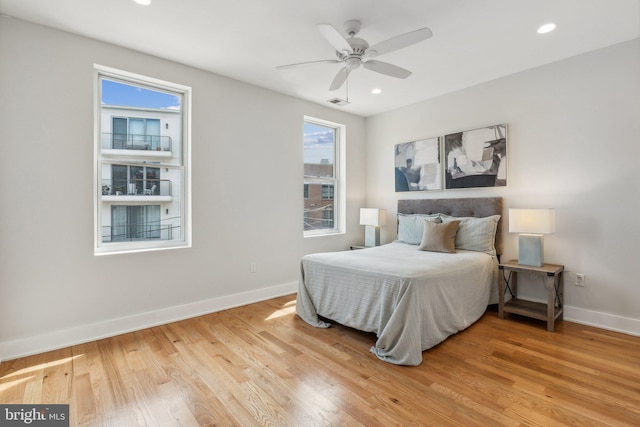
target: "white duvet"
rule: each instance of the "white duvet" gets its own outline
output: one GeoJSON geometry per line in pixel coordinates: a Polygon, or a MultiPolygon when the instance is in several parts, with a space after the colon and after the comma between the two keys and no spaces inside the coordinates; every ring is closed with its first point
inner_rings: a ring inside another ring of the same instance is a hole
{"type": "Polygon", "coordinates": [[[306,255],[301,262],[301,274],[297,299],[297,313],[306,322],[317,327],[329,327],[329,324],[319,319],[318,315],[356,329],[375,333],[378,338],[371,351],[383,361],[404,365],[419,365],[422,361],[422,351],[436,345],[449,336],[468,327],[482,316],[488,305],[498,276],[497,259],[482,252],[460,251],[454,254],[420,251],[417,246],[396,242],[362,250],[306,255]]]}

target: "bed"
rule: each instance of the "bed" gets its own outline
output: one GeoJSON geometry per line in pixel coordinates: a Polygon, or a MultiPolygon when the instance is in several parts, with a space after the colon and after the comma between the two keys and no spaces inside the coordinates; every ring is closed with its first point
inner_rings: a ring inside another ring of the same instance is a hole
{"type": "Polygon", "coordinates": [[[482,198],[398,200],[398,240],[389,244],[367,249],[306,255],[302,258],[296,310],[299,317],[312,326],[323,328],[329,327],[332,321],[363,331],[376,333],[377,340],[371,350],[382,361],[400,365],[418,365],[422,363],[422,351],[437,345],[449,336],[465,329],[481,317],[489,304],[497,302],[498,257],[502,250],[501,225],[502,201],[500,197],[482,198]],[[446,230],[446,241],[452,246],[451,231],[455,227],[453,253],[444,251],[436,244],[435,249],[428,243],[432,236],[446,230]]]}

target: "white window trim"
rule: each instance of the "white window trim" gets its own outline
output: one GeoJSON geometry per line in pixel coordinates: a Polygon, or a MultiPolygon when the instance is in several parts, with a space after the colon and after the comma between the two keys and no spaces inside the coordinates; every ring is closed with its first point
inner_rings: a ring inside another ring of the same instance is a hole
{"type": "Polygon", "coordinates": [[[182,248],[190,248],[192,244],[192,212],[191,189],[191,123],[192,91],[190,87],[97,64],[94,64],[94,178],[94,255],[106,255],[141,252],[182,248]],[[101,94],[100,77],[108,77],[131,83],[136,85],[180,93],[182,97],[182,145],[181,143],[183,178],[181,184],[181,213],[183,220],[182,224],[184,231],[182,240],[132,242],[120,243],[111,243],[107,245],[101,245],[102,214],[101,165],[101,109],[101,94]]]}
{"type": "MultiPolygon", "coordinates": [[[[346,125],[341,124],[305,115],[303,123],[307,122],[336,129],[334,169],[335,179],[336,184],[334,187],[334,229],[310,230],[303,230],[303,237],[311,237],[328,236],[346,233],[346,125]]],[[[304,196],[302,199],[304,204],[304,196]]]]}

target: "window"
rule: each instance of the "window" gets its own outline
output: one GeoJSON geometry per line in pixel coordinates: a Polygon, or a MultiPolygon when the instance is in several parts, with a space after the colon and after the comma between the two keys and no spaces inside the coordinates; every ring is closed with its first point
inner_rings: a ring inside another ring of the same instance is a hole
{"type": "Polygon", "coordinates": [[[95,254],[107,254],[184,247],[191,245],[190,180],[190,88],[183,86],[96,65],[97,100],[95,156],[96,198],[94,214],[96,227],[95,236],[95,254]]]}
{"type": "Polygon", "coordinates": [[[334,198],[334,188],[333,184],[323,184],[322,187],[322,199],[325,200],[333,200],[334,198]]]}
{"type": "MultiPolygon", "coordinates": [[[[102,195],[123,195],[125,192],[128,195],[146,194],[144,195],[159,195],[161,190],[161,184],[169,187],[170,181],[161,182],[160,178],[160,170],[158,167],[138,166],[131,166],[115,164],[111,164],[111,179],[103,179],[102,195]]],[[[172,192],[168,189],[162,193],[170,194],[172,192]]]]}
{"type": "Polygon", "coordinates": [[[334,212],[332,208],[330,207],[328,207],[323,210],[323,221],[325,221],[328,223],[332,223],[334,219],[334,215],[333,217],[334,212]]]}
{"type": "Polygon", "coordinates": [[[162,148],[161,143],[160,120],[151,118],[121,117],[112,117],[112,149],[134,149],[155,150],[159,147],[162,148]]]}
{"type": "Polygon", "coordinates": [[[320,235],[340,232],[344,231],[344,216],[342,206],[344,206],[344,184],[342,168],[344,164],[341,160],[344,147],[345,126],[317,119],[305,117],[303,146],[304,156],[304,236],[320,235]]]}
{"type": "Polygon", "coordinates": [[[163,228],[161,223],[160,210],[160,205],[122,206],[124,205],[112,205],[110,235],[109,237],[111,242],[115,242],[158,239],[162,239],[162,233],[165,232],[165,239],[171,235],[171,226],[163,228]]]}

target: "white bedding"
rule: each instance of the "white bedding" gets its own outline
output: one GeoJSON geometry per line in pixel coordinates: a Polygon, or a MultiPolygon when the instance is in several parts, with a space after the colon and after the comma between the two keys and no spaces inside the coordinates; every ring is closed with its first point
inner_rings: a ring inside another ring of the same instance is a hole
{"type": "Polygon", "coordinates": [[[306,322],[317,327],[328,327],[329,324],[319,319],[318,315],[356,329],[375,333],[378,338],[371,351],[383,361],[404,365],[419,365],[422,361],[422,351],[434,346],[449,336],[468,327],[482,316],[486,309],[498,278],[497,259],[485,253],[461,250],[454,254],[421,251],[414,245],[395,242],[381,246],[362,250],[306,255],[301,262],[301,274],[297,299],[297,313],[306,322]]]}

